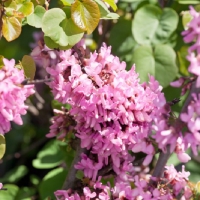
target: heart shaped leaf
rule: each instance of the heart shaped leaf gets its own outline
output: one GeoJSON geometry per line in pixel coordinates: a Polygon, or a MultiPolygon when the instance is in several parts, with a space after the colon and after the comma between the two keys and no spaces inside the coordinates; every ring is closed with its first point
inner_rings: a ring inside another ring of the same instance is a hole
{"type": "Polygon", "coordinates": [[[135,39],[138,44],[147,45],[151,45],[162,44],[167,43],[170,38],[170,37],[176,29],[178,24],[178,16],[176,12],[172,9],[170,8],[166,8],[162,10],[156,6],[152,5],[147,5],[142,7],[135,13],[135,16],[132,25],[132,32],[135,39]]]}
{"type": "Polygon", "coordinates": [[[87,31],[88,34],[92,33],[93,31],[97,26],[99,22],[100,18],[100,12],[97,3],[92,0],[81,0],[83,1],[76,0],[74,4],[72,4],[71,9],[71,15],[72,19],[77,26],[81,29],[85,31],[87,31]]]}
{"type": "Polygon", "coordinates": [[[147,46],[141,46],[137,48],[134,52],[133,57],[133,61],[136,65],[136,70],[139,74],[141,81],[142,82],[146,82],[149,80],[148,75],[152,75],[158,80],[160,84],[164,87],[168,86],[170,82],[174,80],[174,79],[177,75],[178,71],[178,69],[176,65],[176,55],[173,49],[168,45],[156,45],[154,51],[151,47],[147,46]]]}
{"type": "Polygon", "coordinates": [[[13,17],[7,17],[4,15],[2,19],[3,21],[2,33],[3,35],[6,39],[6,40],[10,42],[11,41],[17,38],[21,33],[21,24],[17,18],[13,17]]]}

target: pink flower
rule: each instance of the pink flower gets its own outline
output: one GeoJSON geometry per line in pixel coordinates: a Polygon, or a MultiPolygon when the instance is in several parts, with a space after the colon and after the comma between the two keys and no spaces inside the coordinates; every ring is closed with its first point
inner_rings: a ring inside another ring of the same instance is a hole
{"type": "Polygon", "coordinates": [[[23,122],[20,116],[26,114],[26,111],[28,107],[24,104],[24,102],[27,98],[29,96],[34,93],[34,89],[33,91],[34,86],[32,85],[24,85],[26,86],[21,85],[21,82],[25,80],[23,71],[16,68],[15,67],[15,62],[12,58],[12,60],[3,59],[4,65],[2,69],[1,67],[0,74],[0,126],[0,131],[1,133],[5,133],[9,131],[10,129],[10,121],[13,121],[19,125],[23,125],[23,122]]]}

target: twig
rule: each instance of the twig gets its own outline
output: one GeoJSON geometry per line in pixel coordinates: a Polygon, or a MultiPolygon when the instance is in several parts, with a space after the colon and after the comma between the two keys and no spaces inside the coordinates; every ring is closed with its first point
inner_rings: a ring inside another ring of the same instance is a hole
{"type": "MultiPolygon", "coordinates": [[[[170,153],[170,146],[167,146],[167,150],[166,153],[162,152],[160,154],[157,162],[152,175],[153,177],[157,177],[157,178],[161,177],[164,170],[165,164],[166,166],[167,161],[171,155],[173,153],[170,153]]],[[[190,93],[189,94],[187,98],[181,111],[181,113],[183,113],[187,112],[187,108],[190,103],[192,100],[193,99],[192,94],[196,93],[196,94],[200,93],[200,88],[197,88],[196,86],[196,82],[194,82],[191,87],[190,93]]],[[[181,120],[180,119],[180,114],[179,117],[176,122],[176,124],[179,124],[181,120]]]]}
{"type": "Polygon", "coordinates": [[[77,169],[75,169],[74,165],[78,163],[78,160],[79,162],[81,158],[81,154],[86,152],[88,150],[81,148],[80,143],[80,139],[78,139],[77,145],[76,154],[70,168],[68,172],[68,174],[66,178],[62,188],[63,190],[67,190],[71,188],[74,188],[75,184],[76,183],[78,179],[77,180],[76,176],[77,169]]]}

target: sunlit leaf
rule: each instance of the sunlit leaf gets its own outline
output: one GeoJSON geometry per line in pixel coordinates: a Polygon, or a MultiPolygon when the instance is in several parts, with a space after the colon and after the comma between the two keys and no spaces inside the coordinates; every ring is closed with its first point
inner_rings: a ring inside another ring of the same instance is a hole
{"type": "Polygon", "coordinates": [[[199,4],[200,3],[199,0],[178,0],[178,3],[183,4],[191,4],[189,5],[194,4],[199,4]]]}
{"type": "Polygon", "coordinates": [[[25,76],[28,78],[30,78],[30,80],[33,80],[35,75],[36,69],[35,63],[32,57],[28,55],[24,55],[26,56],[23,56],[21,64],[22,64],[25,76]]]}
{"type": "Polygon", "coordinates": [[[45,4],[45,0],[31,0],[31,2],[35,5],[33,6],[41,5],[41,6],[45,4]]]}
{"type": "Polygon", "coordinates": [[[116,5],[114,0],[103,0],[110,5],[115,12],[117,9],[117,5],[116,5]]]}
{"type": "Polygon", "coordinates": [[[42,29],[46,36],[50,37],[54,42],[63,46],[67,46],[69,44],[67,36],[64,31],[60,24],[65,18],[66,20],[66,15],[64,11],[58,8],[54,8],[49,10],[44,14],[42,21],[42,29]],[[54,26],[51,25],[53,24],[54,26]]]}
{"type": "Polygon", "coordinates": [[[1,133],[0,135],[0,158],[1,160],[3,156],[4,156],[6,148],[5,138],[1,133]]]}
{"type": "Polygon", "coordinates": [[[135,39],[138,44],[149,45],[153,44],[153,45],[166,43],[170,38],[173,33],[176,29],[178,24],[178,16],[176,12],[173,9],[169,8],[164,8],[162,11],[159,7],[152,5],[146,5],[137,10],[137,11],[133,20],[132,28],[132,32],[135,39]]]}
{"type": "Polygon", "coordinates": [[[75,25],[73,21],[71,19],[67,19],[65,12],[63,10],[56,8],[54,8],[45,13],[43,18],[42,21],[42,28],[45,34],[46,39],[44,40],[46,41],[48,46],[51,47],[63,49],[68,49],[69,47],[74,45],[81,40],[82,36],[83,38],[84,31],[75,25]],[[54,24],[54,26],[51,25],[54,24]]]}
{"type": "Polygon", "coordinates": [[[95,0],[95,1],[97,4],[99,8],[100,14],[100,18],[103,19],[118,19],[119,17],[120,16],[116,13],[113,13],[109,11],[106,5],[103,1],[99,0],[95,0]]]}
{"type": "Polygon", "coordinates": [[[25,17],[26,16],[27,16],[33,13],[34,11],[34,6],[32,2],[26,2],[22,1],[22,2],[17,4],[17,11],[23,13],[25,17]]]}
{"type": "Polygon", "coordinates": [[[60,0],[63,4],[65,6],[71,6],[72,3],[74,3],[74,0],[60,0]]]}
{"type": "Polygon", "coordinates": [[[77,26],[88,33],[89,34],[93,32],[93,31],[97,26],[99,22],[100,18],[100,13],[98,5],[92,0],[84,0],[80,1],[76,0],[74,4],[72,4],[71,9],[71,15],[72,19],[77,26]]]}
{"type": "Polygon", "coordinates": [[[10,170],[10,171],[6,173],[4,177],[0,179],[2,181],[0,182],[5,182],[16,183],[18,181],[28,173],[28,169],[25,165],[21,165],[19,166],[18,166],[10,170]]]}
{"type": "Polygon", "coordinates": [[[38,154],[36,159],[33,160],[33,166],[38,169],[47,169],[52,168],[57,166],[61,163],[63,162],[64,156],[64,155],[59,146],[59,141],[55,140],[49,141],[38,154]]]}
{"type": "Polygon", "coordinates": [[[17,38],[21,33],[21,24],[17,18],[13,17],[9,17],[3,16],[2,21],[3,19],[3,23],[2,32],[3,36],[7,39],[6,40],[10,42],[11,41],[17,38]]]}
{"type": "Polygon", "coordinates": [[[16,199],[17,194],[19,190],[19,187],[15,185],[11,184],[5,184],[4,187],[5,188],[8,190],[4,190],[0,191],[0,199],[5,200],[12,200],[16,199]]]}
{"type": "Polygon", "coordinates": [[[74,45],[80,41],[83,36],[84,33],[83,32],[80,28],[75,25],[71,18],[70,19],[66,19],[62,21],[64,22],[61,22],[61,26],[62,26],[64,31],[68,38],[69,45],[73,46],[74,45]]]}
{"type": "Polygon", "coordinates": [[[177,75],[178,69],[176,65],[176,55],[174,51],[170,46],[166,45],[156,45],[154,51],[151,47],[147,46],[141,46],[136,49],[133,54],[133,61],[136,65],[136,70],[139,74],[142,83],[143,82],[147,82],[149,79],[148,74],[149,76],[149,74],[154,76],[156,80],[158,80],[160,84],[164,87],[168,86],[170,82],[174,80],[174,79],[177,75]]]}
{"type": "Polygon", "coordinates": [[[4,56],[0,55],[0,70],[4,65],[3,60],[4,56]]]}
{"type": "Polygon", "coordinates": [[[35,7],[34,13],[30,14],[32,15],[27,16],[27,22],[28,24],[37,28],[41,28],[42,26],[42,18],[46,11],[45,8],[39,5],[35,7]]]}
{"type": "Polygon", "coordinates": [[[186,58],[186,57],[188,54],[188,48],[186,46],[182,46],[180,50],[177,52],[177,56],[179,64],[179,69],[181,73],[185,76],[188,76],[189,74],[188,70],[189,62],[186,58]]]}
{"type": "Polygon", "coordinates": [[[43,179],[40,185],[39,186],[39,191],[41,199],[45,199],[45,198],[50,196],[50,197],[54,198],[54,192],[62,187],[63,184],[67,174],[67,171],[63,168],[56,168],[58,169],[54,169],[47,174],[43,179]]]}
{"type": "Polygon", "coordinates": [[[182,23],[184,27],[184,29],[187,29],[188,28],[187,25],[192,19],[194,17],[191,16],[189,11],[184,11],[180,14],[182,14],[182,23]]]}

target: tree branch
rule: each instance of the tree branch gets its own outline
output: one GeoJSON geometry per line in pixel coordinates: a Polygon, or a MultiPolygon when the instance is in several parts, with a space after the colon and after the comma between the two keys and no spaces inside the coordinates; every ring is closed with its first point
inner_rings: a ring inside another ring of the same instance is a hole
{"type": "MultiPolygon", "coordinates": [[[[166,166],[167,161],[171,155],[173,153],[170,153],[170,146],[167,147],[167,151],[166,153],[162,152],[160,154],[157,162],[152,175],[154,177],[158,177],[158,178],[162,176],[164,170],[165,164],[166,166]]],[[[187,112],[188,105],[189,105],[192,100],[193,99],[192,94],[196,93],[196,94],[200,93],[200,88],[197,88],[196,85],[196,81],[192,84],[190,92],[188,96],[180,113],[184,113],[187,112]]],[[[179,117],[176,122],[176,124],[179,124],[181,120],[180,119],[180,114],[179,117]]]]}

